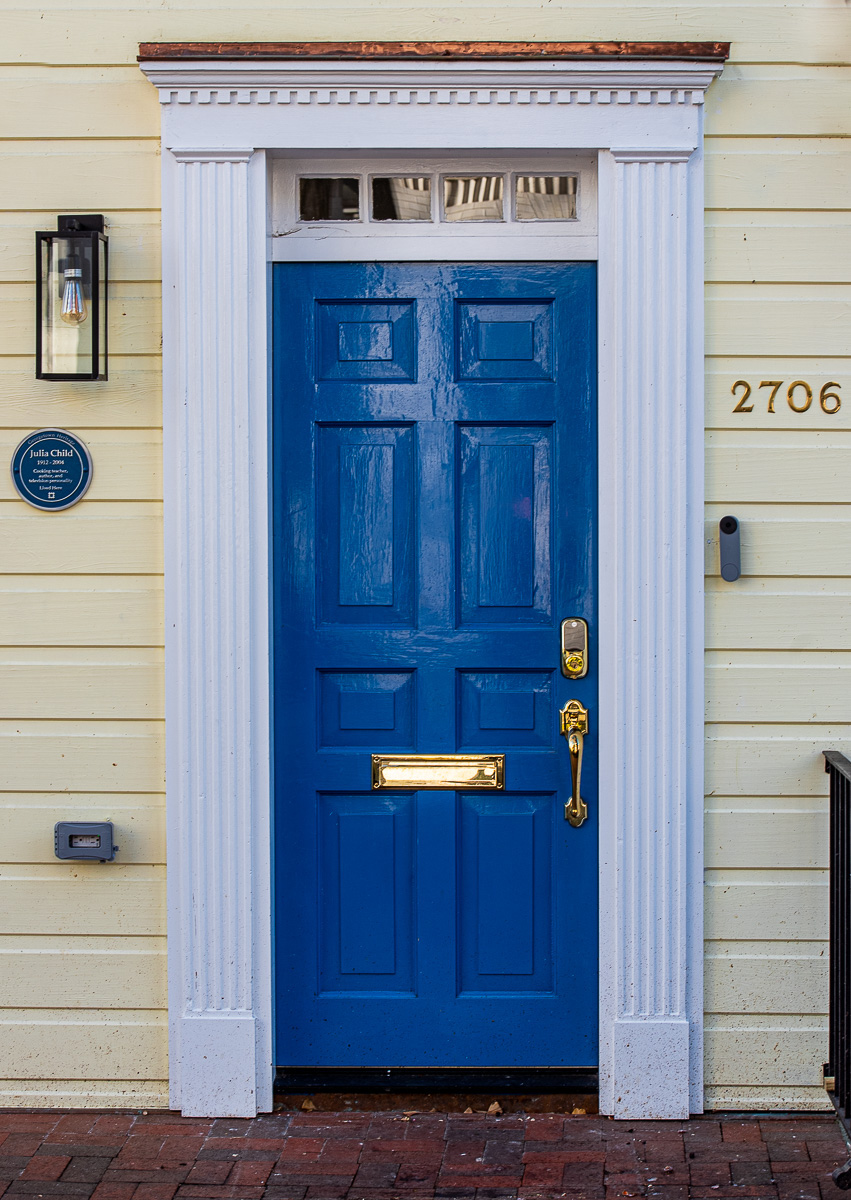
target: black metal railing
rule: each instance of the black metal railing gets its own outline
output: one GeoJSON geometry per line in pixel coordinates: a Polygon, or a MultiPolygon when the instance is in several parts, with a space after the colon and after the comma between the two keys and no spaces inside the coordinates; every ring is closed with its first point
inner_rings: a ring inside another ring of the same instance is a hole
{"type": "MultiPolygon", "coordinates": [[[[825,769],[830,778],[829,916],[829,1061],[825,1067],[825,1075],[832,1083],[831,1098],[847,1133],[851,1131],[851,761],[839,751],[824,751],[825,769]]],[[[851,1189],[851,1159],[833,1173],[838,1187],[851,1189]]]]}

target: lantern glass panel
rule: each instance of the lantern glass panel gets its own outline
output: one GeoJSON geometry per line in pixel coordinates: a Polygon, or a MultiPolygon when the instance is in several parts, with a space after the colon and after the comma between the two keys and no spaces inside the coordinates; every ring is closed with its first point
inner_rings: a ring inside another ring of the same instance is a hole
{"type": "Polygon", "coordinates": [[[105,242],[95,233],[40,235],[40,336],[38,374],[45,377],[98,379],[106,377],[106,306],[100,299],[105,296],[106,278],[105,242]]]}
{"type": "Polygon", "coordinates": [[[108,244],[105,239],[97,238],[94,241],[98,264],[97,315],[98,323],[97,358],[97,374],[100,379],[107,380],[107,310],[108,244]]]}

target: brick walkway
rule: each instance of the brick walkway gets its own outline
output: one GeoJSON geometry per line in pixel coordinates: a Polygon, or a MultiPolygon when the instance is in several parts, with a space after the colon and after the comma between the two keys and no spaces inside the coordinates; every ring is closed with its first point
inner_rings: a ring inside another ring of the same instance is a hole
{"type": "Polygon", "coordinates": [[[843,1195],[831,1182],[830,1170],[848,1156],[836,1122],[824,1117],[771,1118],[705,1117],[682,1123],[626,1122],[542,1113],[523,1115],[346,1112],[283,1113],[251,1120],[188,1120],[169,1113],[52,1113],[0,1111],[0,1196],[75,1196],[106,1200],[510,1200],[609,1200],[640,1195],[665,1200],[725,1200],[742,1197],[770,1200],[826,1200],[843,1195]]]}

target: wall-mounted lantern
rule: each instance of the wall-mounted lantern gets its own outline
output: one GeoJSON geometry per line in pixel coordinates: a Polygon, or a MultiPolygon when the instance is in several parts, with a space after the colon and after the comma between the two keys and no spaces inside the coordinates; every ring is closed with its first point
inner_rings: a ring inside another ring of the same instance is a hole
{"type": "Polygon", "coordinates": [[[104,233],[103,215],[58,216],[56,231],[36,232],[36,378],[52,380],[107,380],[107,312],[108,240],[104,233]]]}

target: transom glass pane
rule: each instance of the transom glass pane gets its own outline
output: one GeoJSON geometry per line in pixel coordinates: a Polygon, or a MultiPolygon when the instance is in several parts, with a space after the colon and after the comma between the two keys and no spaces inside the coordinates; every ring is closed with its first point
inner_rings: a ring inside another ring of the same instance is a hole
{"type": "Polygon", "coordinates": [[[358,220],[360,215],[359,194],[359,181],[355,178],[300,178],[299,183],[299,219],[304,222],[333,220],[358,220]]]}
{"type": "Polygon", "coordinates": [[[529,175],[516,177],[515,212],[518,220],[565,220],[576,219],[577,177],[572,175],[558,175],[534,176],[529,175]]]}
{"type": "Polygon", "coordinates": [[[415,177],[377,177],[372,180],[372,216],[375,221],[427,221],[431,219],[431,180],[426,175],[415,177]]]}
{"type": "Polygon", "coordinates": [[[443,182],[444,219],[448,221],[494,221],[503,219],[503,175],[480,175],[478,176],[446,177],[443,182]]]}

